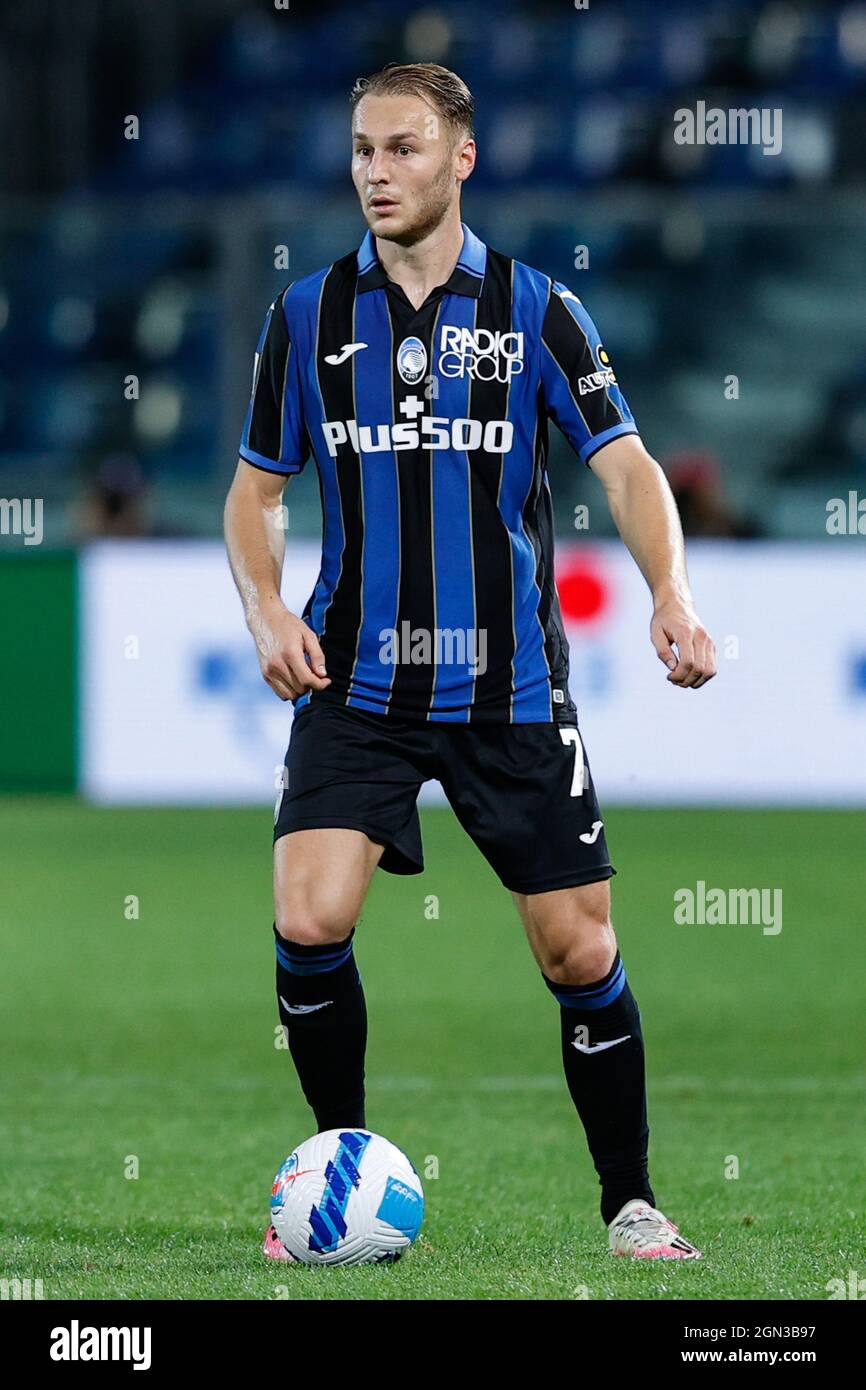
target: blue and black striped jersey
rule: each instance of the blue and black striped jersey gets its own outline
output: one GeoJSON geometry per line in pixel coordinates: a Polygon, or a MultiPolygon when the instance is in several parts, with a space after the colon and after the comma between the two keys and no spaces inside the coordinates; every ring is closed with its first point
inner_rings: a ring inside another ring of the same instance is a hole
{"type": "Polygon", "coordinates": [[[577,296],[557,281],[484,245],[465,224],[462,251],[452,275],[417,310],[384,271],[370,232],[358,251],[289,286],[269,309],[259,341],[239,455],[256,467],[288,476],[301,470],[312,453],[316,461],[324,516],[321,570],[302,617],[320,637],[332,685],[312,697],[403,718],[460,722],[550,722],[574,715],[568,691],[568,650],[554,578],[554,531],[547,470],[548,419],[552,419],[586,463],[608,440],[638,431],[594,325],[577,296]]]}

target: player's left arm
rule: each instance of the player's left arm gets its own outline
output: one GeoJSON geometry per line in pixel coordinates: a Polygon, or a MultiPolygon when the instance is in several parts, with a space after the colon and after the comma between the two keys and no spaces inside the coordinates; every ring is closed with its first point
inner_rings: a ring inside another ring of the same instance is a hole
{"type": "Polygon", "coordinates": [[[645,448],[638,435],[630,434],[612,440],[593,455],[590,466],[605,488],[609,508],[620,535],[650,586],[654,608],[650,630],[653,646],[669,670],[668,681],[685,688],[700,688],[717,673],[715,643],[700,621],[694,607],[686,567],[683,533],[675,501],[662,469],[645,448]]]}
{"type": "Polygon", "coordinates": [[[686,569],[683,536],[675,501],[660,465],[647,453],[595,325],[579,298],[560,282],[551,283],[541,336],[540,386],[546,410],[586,465],[602,480],[615,524],[650,586],[654,605],[650,637],[660,658],[669,669],[668,681],[683,688],[699,688],[716,674],[715,646],[695,613],[686,569]]]}

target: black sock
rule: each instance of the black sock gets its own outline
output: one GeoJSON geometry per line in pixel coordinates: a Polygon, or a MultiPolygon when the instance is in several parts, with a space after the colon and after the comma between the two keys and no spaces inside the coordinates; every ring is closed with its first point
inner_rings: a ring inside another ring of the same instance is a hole
{"type": "Polygon", "coordinates": [[[364,1088],[364,1063],[367,1035],[367,1018],[363,988],[353,954],[354,929],[343,942],[320,945],[302,945],[283,939],[274,926],[276,953],[276,983],[279,1013],[305,1098],[313,1110],[319,1132],[334,1128],[365,1127],[364,1088]]]}
{"type": "Polygon", "coordinates": [[[601,1216],[607,1225],[630,1198],[643,1198],[655,1206],[647,1165],[648,1135],[643,1037],[639,1010],[626,978],[619,951],[606,977],[586,985],[559,984],[542,975],[547,986],[560,1003],[562,1053],[567,1085],[585,1130],[588,1145],[602,1187],[601,1216]],[[599,1044],[628,1037],[626,1041],[588,1053],[574,1046],[575,1041],[593,1050],[599,1044]]]}

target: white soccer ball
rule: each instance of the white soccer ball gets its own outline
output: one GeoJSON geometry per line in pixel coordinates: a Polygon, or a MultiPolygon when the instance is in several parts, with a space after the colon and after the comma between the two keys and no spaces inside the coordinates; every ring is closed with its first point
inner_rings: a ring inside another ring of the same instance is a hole
{"type": "Polygon", "coordinates": [[[364,1129],[336,1129],[316,1134],[298,1146],[277,1171],[271,1194],[271,1221],[282,1244],[293,1258],[305,1264],[356,1264],[396,1260],[417,1236],[423,1219],[424,1197],[419,1177],[407,1156],[387,1139],[364,1129]]]}

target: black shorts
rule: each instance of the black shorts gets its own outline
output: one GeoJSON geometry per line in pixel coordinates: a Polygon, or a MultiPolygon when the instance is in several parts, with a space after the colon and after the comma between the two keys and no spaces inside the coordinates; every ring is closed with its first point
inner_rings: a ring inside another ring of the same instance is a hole
{"type": "Polygon", "coordinates": [[[508,890],[526,895],[607,879],[612,873],[599,807],[577,726],[551,723],[457,725],[453,723],[410,721],[328,703],[310,703],[295,717],[285,761],[284,786],[276,805],[274,840],[296,830],[328,827],[355,828],[385,847],[379,866],[392,873],[411,874],[423,871],[423,851],[416,801],[423,781],[439,779],[455,815],[508,890]]]}

